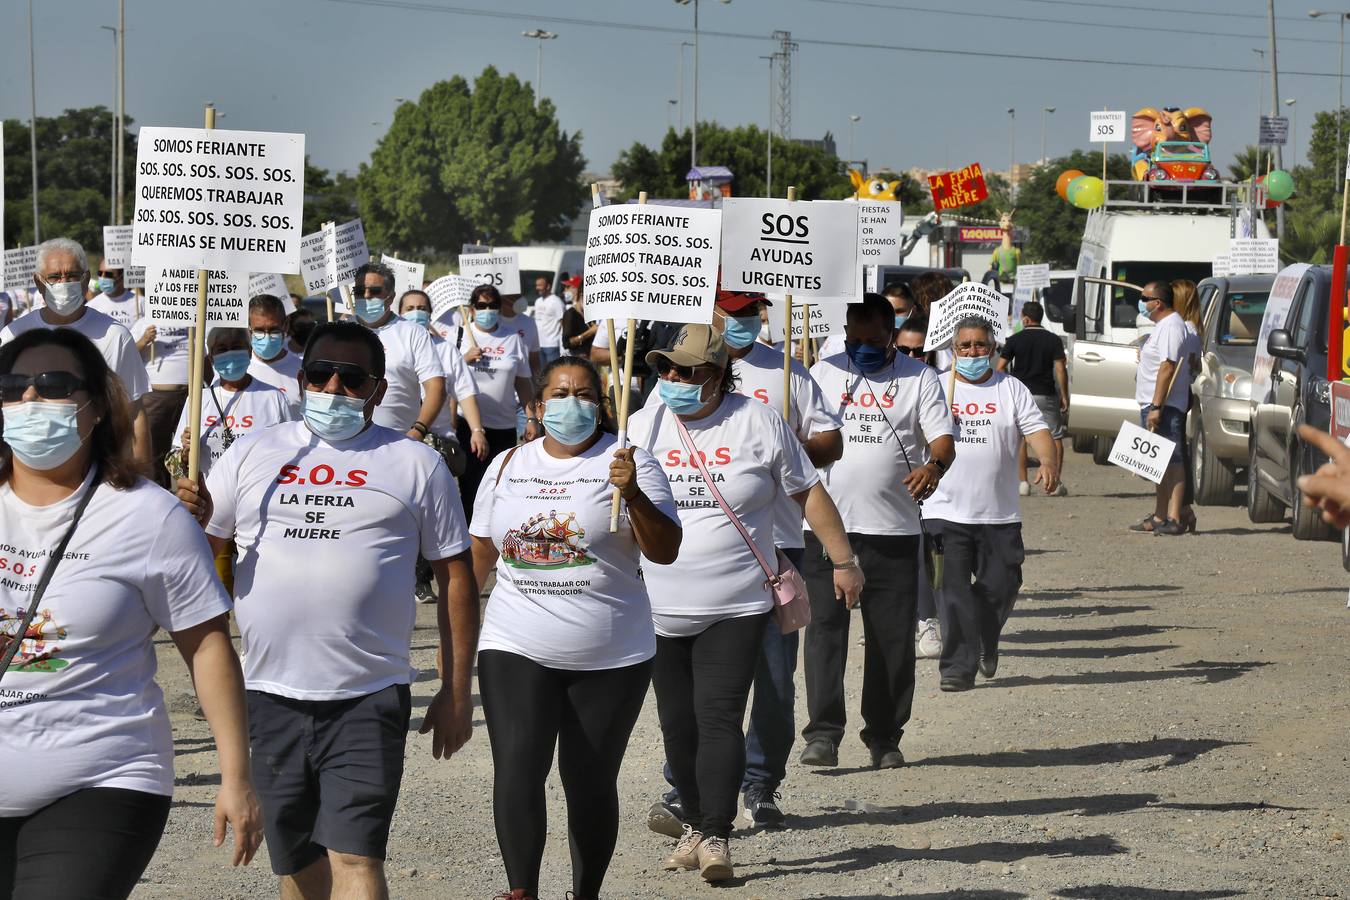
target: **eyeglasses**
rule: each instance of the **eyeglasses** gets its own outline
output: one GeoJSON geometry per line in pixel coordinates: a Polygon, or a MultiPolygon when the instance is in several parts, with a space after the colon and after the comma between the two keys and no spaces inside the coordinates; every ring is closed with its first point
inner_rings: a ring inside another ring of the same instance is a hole
{"type": "Polygon", "coordinates": [[[1160,297],[1141,294],[1141,299],[1145,301],[1161,301],[1160,297]]]}
{"type": "Polygon", "coordinates": [[[488,310],[490,309],[497,310],[501,308],[501,301],[490,301],[486,303],[480,302],[474,302],[473,308],[479,310],[488,310]]]}
{"type": "Polygon", "coordinates": [[[385,296],[385,288],[382,286],[363,286],[357,285],[353,291],[353,296],[357,298],[379,298],[385,296]]]}
{"type": "Polygon", "coordinates": [[[89,389],[86,381],[69,372],[57,370],[30,375],[12,373],[0,375],[0,401],[7,403],[21,402],[29,386],[33,386],[39,397],[45,400],[65,400],[70,398],[75,391],[89,389]]]}
{"type": "Polygon", "coordinates": [[[691,382],[697,377],[699,369],[703,366],[688,366],[675,364],[664,358],[657,358],[657,371],[659,376],[663,377],[672,372],[682,381],[691,382]]]}
{"type": "Polygon", "coordinates": [[[327,385],[333,376],[337,375],[342,386],[350,391],[359,391],[372,377],[358,365],[326,360],[316,360],[307,364],[303,371],[308,384],[318,387],[327,385]]]}
{"type": "Polygon", "coordinates": [[[80,282],[86,273],[82,271],[69,271],[61,273],[43,273],[41,278],[49,284],[80,282]]]}
{"type": "Polygon", "coordinates": [[[897,345],[896,349],[900,353],[916,357],[923,356],[925,351],[923,350],[922,346],[910,347],[902,345],[897,345]]]}

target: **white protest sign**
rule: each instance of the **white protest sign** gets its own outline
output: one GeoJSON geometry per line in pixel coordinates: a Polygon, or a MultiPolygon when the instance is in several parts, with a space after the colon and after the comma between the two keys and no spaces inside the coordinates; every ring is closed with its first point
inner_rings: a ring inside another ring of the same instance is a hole
{"type": "Polygon", "coordinates": [[[459,274],[474,280],[474,285],[490,284],[497,288],[502,294],[521,294],[521,284],[519,272],[519,259],[516,251],[501,252],[460,254],[459,259],[459,274]]]}
{"type": "Polygon", "coordinates": [[[1010,323],[1016,323],[1020,321],[1024,305],[1033,300],[1033,289],[1022,283],[1020,277],[1014,288],[1010,314],[1010,323]]]}
{"type": "Polygon", "coordinates": [[[138,139],[134,218],[135,238],[130,262],[138,265],[188,267],[235,271],[293,272],[299,268],[303,198],[304,134],[175,128],[143,127],[138,139]]]}
{"type": "Polygon", "coordinates": [[[860,283],[857,239],[860,203],[813,202],[750,198],[725,198],[722,211],[722,287],[727,290],[781,292],[799,298],[815,297],[828,298],[854,295],[860,283]]]}
{"type": "Polygon", "coordinates": [[[1110,462],[1149,480],[1156,484],[1160,484],[1174,452],[1175,442],[1145,429],[1129,421],[1123,421],[1109,457],[1110,462]]]}
{"type": "Polygon", "coordinates": [[[1127,132],[1127,123],[1125,111],[1091,111],[1090,116],[1090,142],[1120,142],[1126,140],[1127,132]]]}
{"type": "Polygon", "coordinates": [[[288,315],[294,311],[294,303],[291,298],[283,276],[276,273],[252,273],[249,278],[248,287],[248,295],[250,299],[263,294],[274,296],[281,302],[288,315]]]}
{"type": "Polygon", "coordinates": [[[130,261],[132,246],[134,225],[124,225],[120,226],[103,226],[103,265],[110,269],[124,269],[130,261]]]}
{"type": "Polygon", "coordinates": [[[381,262],[390,267],[394,273],[396,298],[400,298],[407,290],[422,290],[425,267],[424,263],[404,261],[387,255],[382,255],[381,262]]]}
{"type": "Polygon", "coordinates": [[[128,289],[140,289],[144,290],[146,283],[146,268],[143,266],[127,266],[124,270],[124,286],[128,289]]]}
{"type": "Polygon", "coordinates": [[[426,289],[432,305],[431,316],[433,320],[440,320],[443,316],[469,303],[472,290],[478,283],[467,277],[450,274],[434,280],[426,289]]]}
{"type": "Polygon", "coordinates": [[[1051,283],[1050,278],[1050,267],[1048,263],[1040,264],[1024,264],[1017,267],[1015,285],[1019,287],[1025,287],[1032,290],[1049,288],[1051,283]]]}
{"type": "Polygon", "coordinates": [[[716,291],[722,212],[710,209],[627,204],[594,208],[590,215],[584,271],[584,314],[587,321],[636,319],[680,323],[711,324],[716,291]]]}
{"type": "Polygon", "coordinates": [[[330,252],[330,244],[326,244],[324,229],[305,236],[301,239],[302,255],[299,269],[308,291],[315,293],[324,293],[352,280],[357,268],[369,261],[369,253],[361,220],[355,219],[334,228],[335,246],[330,252]]]}
{"type": "Polygon", "coordinates": [[[1288,141],[1289,127],[1290,121],[1288,117],[1262,115],[1259,122],[1258,135],[1258,145],[1265,147],[1286,145],[1288,141]]]}
{"type": "Polygon", "coordinates": [[[1275,274],[1279,269],[1278,238],[1232,238],[1230,242],[1230,271],[1232,275],[1275,274]]]}
{"type": "Polygon", "coordinates": [[[1270,391],[1273,360],[1268,351],[1268,338],[1272,331],[1283,328],[1296,291],[1310,264],[1292,264],[1279,272],[1270,289],[1258,336],[1252,368],[1252,384],[1250,394],[1251,401],[1258,404],[1266,402],[1270,391]]]}
{"type": "Polygon", "coordinates": [[[33,246],[4,251],[3,280],[3,286],[8,289],[30,289],[34,288],[33,276],[36,270],[38,246],[33,246]]]}
{"type": "MultiPolygon", "coordinates": [[[[810,316],[810,338],[824,338],[844,333],[848,305],[842,299],[809,304],[810,316]]],[[[782,296],[771,296],[767,312],[770,340],[776,343],[784,339],[784,316],[786,305],[782,296]]],[[[808,304],[794,302],[792,310],[792,340],[800,340],[803,335],[803,321],[808,304]]]]}
{"type": "MultiPolygon", "coordinates": [[[[195,322],[198,294],[198,269],[185,267],[157,269],[147,272],[146,312],[151,323],[183,326],[195,322]]],[[[244,273],[229,273],[221,271],[208,271],[206,323],[208,327],[247,327],[248,275],[244,273]]]]}
{"type": "Polygon", "coordinates": [[[1232,267],[1232,260],[1230,252],[1221,252],[1214,256],[1212,262],[1212,277],[1227,277],[1233,274],[1232,267]]]}
{"type": "Polygon", "coordinates": [[[930,312],[930,327],[927,334],[924,348],[925,352],[947,347],[955,334],[957,323],[969,317],[975,317],[990,322],[994,329],[995,342],[1000,345],[1004,343],[1007,330],[1008,300],[1004,295],[982,284],[974,282],[965,282],[956,287],[952,292],[934,303],[930,312]]]}

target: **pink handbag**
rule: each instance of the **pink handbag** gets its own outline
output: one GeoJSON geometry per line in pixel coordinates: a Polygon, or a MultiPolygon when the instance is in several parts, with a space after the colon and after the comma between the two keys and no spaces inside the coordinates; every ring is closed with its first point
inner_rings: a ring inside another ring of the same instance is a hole
{"type": "Polygon", "coordinates": [[[725,513],[738,530],[766,575],[766,584],[770,589],[774,599],[772,614],[782,634],[790,634],[811,623],[811,611],[806,584],[798,571],[780,549],[776,551],[777,569],[771,568],[742,523],[723,498],[714,483],[703,459],[686,428],[677,415],[672,414],[685,445],[703,476],[704,483],[725,513]]]}

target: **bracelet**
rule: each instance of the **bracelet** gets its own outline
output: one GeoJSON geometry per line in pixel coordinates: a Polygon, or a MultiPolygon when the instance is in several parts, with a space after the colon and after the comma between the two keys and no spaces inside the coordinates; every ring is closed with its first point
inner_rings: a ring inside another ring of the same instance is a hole
{"type": "Polygon", "coordinates": [[[429,429],[426,425],[419,421],[415,421],[409,430],[418,430],[424,437],[429,433],[429,429]]]}
{"type": "Polygon", "coordinates": [[[484,434],[486,433],[485,428],[479,427],[477,428],[472,428],[470,433],[477,433],[484,434]]]}
{"type": "Polygon", "coordinates": [[[941,474],[945,474],[948,467],[940,460],[936,458],[933,458],[928,461],[936,466],[938,470],[941,474]]]}
{"type": "Polygon", "coordinates": [[[853,554],[849,559],[842,563],[834,562],[832,565],[834,570],[840,570],[857,569],[861,567],[857,556],[853,554]]]}

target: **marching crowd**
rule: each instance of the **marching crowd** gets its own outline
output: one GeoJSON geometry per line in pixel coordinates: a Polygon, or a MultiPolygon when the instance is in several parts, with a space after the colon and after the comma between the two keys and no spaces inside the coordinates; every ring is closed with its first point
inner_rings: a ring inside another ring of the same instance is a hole
{"type": "MultiPolygon", "coordinates": [[[[954,287],[936,272],[849,304],[845,331],[809,366],[793,360],[785,393],[783,348],[766,342],[766,296],[719,290],[713,324],[608,330],[585,322],[581,278],[566,278],[563,299],[542,279],[533,316],[488,284],[476,289],[465,311],[436,321],[424,291],[395,292],[393,272],[376,262],[356,271],[348,319],[323,323],[267,294],[251,298],[247,327],[208,330],[200,422],[188,423],[189,333],[148,324],[119,272],[101,268],[94,300],[85,250],[63,238],[40,246],[34,282],[43,302],[0,333],[0,647],[0,897],[126,897],[153,856],[168,817],[174,742],[155,674],[154,633],[165,630],[188,666],[220,760],[215,843],[234,830],[233,863],[248,863],[264,839],[282,898],[387,897],[383,865],[411,720],[413,599],[436,604],[440,685],[422,721],[436,758],[450,757],[470,739],[476,674],[494,766],[493,809],[510,899],[537,897],[554,748],[566,798],[574,898],[598,898],[619,831],[618,772],[649,687],[654,690],[670,789],[648,811],[649,827],[672,840],[660,865],[717,882],[733,877],[732,825],[782,826],[779,792],[798,733],[803,765],[837,766],[849,716],[844,680],[854,608],[861,612],[861,740],[875,769],[898,769],[914,696],[916,655],[937,657],[942,691],[964,691],[997,673],[1000,635],[1022,582],[1021,494],[1059,493],[1066,394],[1062,350],[1028,302],[1019,333],[1000,348],[989,320],[961,320],[948,347],[924,353],[930,307],[954,287]],[[617,365],[633,340],[638,402],[621,445],[613,418],[617,365]],[[793,719],[799,655],[804,669],[807,722],[793,719]],[[197,434],[202,475],[189,481],[185,460],[197,434]],[[44,778],[14,778],[41,760],[44,778]],[[1028,483],[1026,447],[1040,462],[1028,483]]],[[[1343,515],[1350,498],[1330,496],[1326,515],[1343,515]]]]}

